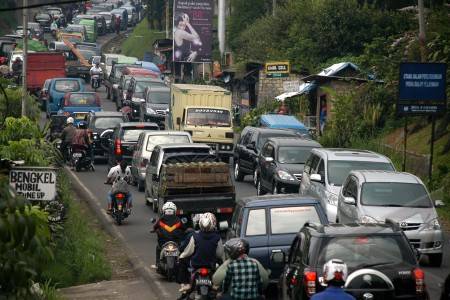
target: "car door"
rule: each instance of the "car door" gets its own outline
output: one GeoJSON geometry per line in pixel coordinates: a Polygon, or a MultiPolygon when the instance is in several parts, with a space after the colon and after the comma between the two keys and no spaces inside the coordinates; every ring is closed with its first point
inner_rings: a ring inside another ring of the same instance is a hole
{"type": "Polygon", "coordinates": [[[343,200],[343,197],[353,197],[355,200],[355,204],[350,204],[343,202],[345,201],[340,201],[338,204],[340,208],[340,215],[342,219],[338,219],[340,223],[353,223],[359,220],[358,209],[357,211],[358,191],[358,183],[357,178],[353,176],[349,176],[347,180],[342,189],[342,196],[341,200],[343,200]]]}
{"type": "Polygon", "coordinates": [[[261,154],[258,161],[260,178],[261,182],[265,189],[270,191],[272,183],[269,174],[270,170],[273,168],[274,162],[274,161],[266,158],[274,158],[274,145],[269,142],[266,142],[261,151],[261,154]]]}
{"type": "Polygon", "coordinates": [[[249,161],[249,154],[248,152],[250,151],[247,146],[250,144],[253,134],[254,136],[254,132],[253,130],[249,130],[243,138],[240,146],[238,155],[239,159],[239,163],[240,167],[245,173],[249,173],[250,172],[249,161]]]}
{"type": "Polygon", "coordinates": [[[318,197],[318,189],[317,182],[315,182],[311,181],[310,177],[312,174],[316,174],[317,167],[320,161],[320,157],[314,154],[313,153],[307,163],[308,167],[307,166],[304,170],[304,175],[302,178],[302,183],[304,183],[303,189],[302,191],[303,193],[311,195],[315,197],[318,197]]]}
{"type": "Polygon", "coordinates": [[[135,177],[133,178],[138,178],[140,158],[140,156],[143,140],[145,136],[145,134],[140,134],[137,143],[133,152],[132,158],[131,169],[132,175],[135,177]]]}
{"type": "Polygon", "coordinates": [[[282,300],[289,299],[294,299],[292,293],[293,286],[295,286],[296,277],[299,272],[300,268],[301,260],[301,244],[304,237],[304,233],[300,233],[294,240],[290,248],[288,257],[288,261],[284,269],[282,281],[282,300]]]}
{"type": "Polygon", "coordinates": [[[254,208],[246,210],[244,217],[243,225],[241,228],[241,236],[249,242],[250,249],[249,256],[254,258],[258,260],[266,268],[268,268],[270,264],[269,260],[268,243],[268,227],[267,223],[268,221],[267,212],[267,208],[254,208]]]}
{"type": "Polygon", "coordinates": [[[328,198],[326,193],[325,178],[325,164],[324,160],[317,157],[318,158],[318,162],[316,165],[317,159],[312,162],[311,174],[317,174],[321,175],[321,177],[322,181],[320,182],[311,181],[311,190],[313,195],[319,199],[323,208],[327,208],[327,200],[328,198]],[[313,166],[318,165],[315,167],[313,166]]]}
{"type": "Polygon", "coordinates": [[[152,153],[146,172],[146,190],[147,188],[148,195],[152,200],[157,198],[157,191],[155,188],[154,183],[154,179],[157,169],[160,154],[160,150],[159,148],[155,148],[152,153]]]}

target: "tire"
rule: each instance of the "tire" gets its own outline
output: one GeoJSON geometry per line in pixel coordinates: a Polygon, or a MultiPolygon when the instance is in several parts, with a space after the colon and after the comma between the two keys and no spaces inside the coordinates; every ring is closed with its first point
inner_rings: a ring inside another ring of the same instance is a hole
{"type": "Polygon", "coordinates": [[[235,181],[239,182],[243,181],[244,177],[244,173],[243,175],[241,171],[240,172],[240,167],[238,162],[236,162],[234,168],[234,177],[235,181]]]}
{"type": "Polygon", "coordinates": [[[274,181],[272,188],[272,193],[273,195],[280,194],[278,184],[275,182],[274,181]]]}
{"type": "Polygon", "coordinates": [[[255,166],[253,174],[253,183],[255,187],[257,186],[258,174],[257,168],[255,166]]]}
{"type": "Polygon", "coordinates": [[[442,263],[443,255],[442,253],[437,253],[439,254],[428,254],[429,265],[433,267],[440,267],[442,263]]]}
{"type": "Polygon", "coordinates": [[[144,183],[142,180],[137,179],[137,181],[138,191],[143,192],[145,188],[144,183]]]}
{"type": "Polygon", "coordinates": [[[111,96],[110,89],[106,87],[107,97],[107,99],[111,99],[111,96]]]}
{"type": "Polygon", "coordinates": [[[152,210],[154,213],[158,213],[158,203],[153,200],[152,201],[152,210]]]}
{"type": "Polygon", "coordinates": [[[258,178],[257,183],[257,188],[256,186],[257,192],[257,196],[261,196],[266,194],[266,192],[264,191],[260,180],[258,178]]]}

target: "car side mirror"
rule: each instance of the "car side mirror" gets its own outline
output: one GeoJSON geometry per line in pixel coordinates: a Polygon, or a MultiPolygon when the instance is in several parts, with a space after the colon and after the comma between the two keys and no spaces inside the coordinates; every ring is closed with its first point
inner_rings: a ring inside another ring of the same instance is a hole
{"type": "Polygon", "coordinates": [[[272,163],[274,161],[273,157],[264,157],[266,163],[272,163]]]}
{"type": "Polygon", "coordinates": [[[285,253],[280,250],[278,251],[273,250],[272,254],[271,255],[271,260],[272,262],[277,264],[281,264],[286,262],[286,257],[285,253]]]}
{"type": "Polygon", "coordinates": [[[343,201],[345,204],[352,205],[356,205],[356,201],[354,197],[344,197],[343,201]]]}
{"type": "Polygon", "coordinates": [[[254,144],[255,143],[250,143],[246,145],[247,148],[251,150],[256,150],[256,148],[254,144]]]}
{"type": "Polygon", "coordinates": [[[441,207],[445,207],[445,203],[441,200],[435,200],[435,207],[439,208],[441,207]]]}
{"type": "Polygon", "coordinates": [[[177,117],[176,121],[177,125],[181,125],[181,118],[179,117],[177,117]]]}
{"type": "Polygon", "coordinates": [[[323,183],[322,178],[323,177],[319,174],[311,174],[310,178],[312,182],[313,181],[316,182],[323,183]]]}

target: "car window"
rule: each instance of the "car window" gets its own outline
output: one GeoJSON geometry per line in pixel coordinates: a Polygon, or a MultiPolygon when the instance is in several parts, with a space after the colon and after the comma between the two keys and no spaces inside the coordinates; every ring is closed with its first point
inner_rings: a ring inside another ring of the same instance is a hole
{"type": "Polygon", "coordinates": [[[114,128],[117,125],[125,121],[123,119],[122,117],[99,117],[95,119],[94,126],[95,128],[102,129],[114,128]]]}
{"type": "Polygon", "coordinates": [[[97,105],[96,96],[93,94],[71,94],[69,99],[68,100],[68,105],[73,106],[95,106],[97,105]]]}
{"type": "Polygon", "coordinates": [[[311,175],[312,174],[316,174],[318,164],[320,160],[320,157],[316,155],[313,155],[312,158],[310,170],[311,175]]]}
{"type": "Polygon", "coordinates": [[[267,140],[268,138],[273,137],[296,137],[296,134],[290,131],[286,131],[280,130],[280,132],[263,133],[259,134],[259,136],[258,140],[256,144],[256,147],[259,151],[261,148],[267,140]]]}
{"type": "Polygon", "coordinates": [[[63,93],[70,92],[75,92],[80,91],[80,85],[78,81],[72,80],[58,80],[55,82],[54,89],[58,92],[65,92],[63,93]]]}
{"type": "Polygon", "coordinates": [[[325,169],[324,160],[322,160],[324,159],[320,160],[319,167],[318,165],[317,173],[321,175],[324,180],[325,173],[325,169]]]}
{"type": "Polygon", "coordinates": [[[251,140],[252,134],[253,132],[249,130],[243,137],[242,140],[241,144],[245,146],[249,144],[251,140]]]}
{"type": "Polygon", "coordinates": [[[152,135],[150,136],[149,136],[147,141],[146,148],[147,151],[153,151],[154,147],[157,145],[163,144],[184,143],[190,143],[190,138],[186,135],[152,135]]]}
{"type": "Polygon", "coordinates": [[[409,183],[387,182],[378,183],[376,182],[367,182],[363,184],[361,195],[361,204],[371,206],[405,207],[409,207],[428,208],[432,207],[432,202],[425,188],[420,184],[409,183]]]}
{"type": "Polygon", "coordinates": [[[124,129],[122,133],[122,140],[128,142],[137,142],[138,139],[140,134],[141,133],[146,130],[155,130],[157,129],[152,127],[150,128],[137,128],[132,127],[128,128],[124,128],[124,129]]]}
{"type": "Polygon", "coordinates": [[[278,162],[282,164],[304,164],[309,156],[311,148],[307,147],[289,146],[283,146],[278,148],[278,162]]]}
{"type": "Polygon", "coordinates": [[[150,165],[156,167],[158,163],[159,153],[159,149],[158,149],[154,151],[153,151],[151,156],[150,159],[150,165]]]}
{"type": "Polygon", "coordinates": [[[265,209],[252,209],[254,210],[250,210],[248,216],[246,232],[246,236],[263,235],[267,234],[266,225],[266,214],[265,209]]]}
{"type": "Polygon", "coordinates": [[[314,155],[310,155],[305,164],[304,168],[304,172],[307,174],[309,174],[311,169],[311,166],[314,155]]]}
{"type": "Polygon", "coordinates": [[[265,143],[267,144],[263,147],[262,154],[265,157],[274,157],[274,148],[272,144],[268,143],[265,143]]]}
{"type": "Polygon", "coordinates": [[[282,234],[295,233],[299,231],[307,221],[321,223],[315,206],[311,205],[309,206],[286,207],[272,208],[270,210],[270,214],[271,234],[282,234]]]}
{"type": "Polygon", "coordinates": [[[348,160],[344,161],[330,160],[327,167],[328,171],[327,173],[329,185],[341,186],[348,175],[352,170],[381,170],[394,171],[393,166],[389,163],[380,162],[358,161],[352,161],[348,160]]]}
{"type": "Polygon", "coordinates": [[[170,100],[170,92],[157,92],[151,91],[153,92],[149,92],[147,101],[150,103],[157,104],[169,104],[170,100]]]}

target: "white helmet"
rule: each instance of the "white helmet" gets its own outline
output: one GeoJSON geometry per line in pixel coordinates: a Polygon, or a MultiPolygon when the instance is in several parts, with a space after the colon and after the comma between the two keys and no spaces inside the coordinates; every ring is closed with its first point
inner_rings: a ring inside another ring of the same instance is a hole
{"type": "Polygon", "coordinates": [[[162,210],[163,214],[166,215],[175,215],[177,209],[176,205],[172,202],[167,202],[163,205],[162,210]]]}
{"type": "Polygon", "coordinates": [[[323,270],[323,274],[325,282],[328,282],[333,280],[345,282],[347,278],[348,273],[348,269],[347,266],[342,260],[338,259],[331,259],[324,265],[323,270]]]}
{"type": "Polygon", "coordinates": [[[216,228],[216,218],[214,215],[214,214],[208,212],[201,215],[199,219],[199,226],[201,231],[214,231],[216,228]]]}
{"type": "Polygon", "coordinates": [[[73,124],[74,122],[74,118],[72,117],[68,117],[66,121],[67,124],[73,124]]]}

